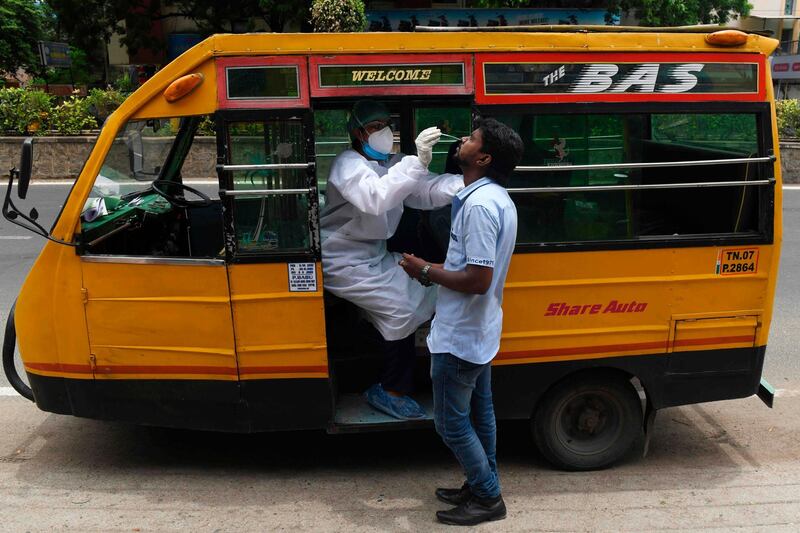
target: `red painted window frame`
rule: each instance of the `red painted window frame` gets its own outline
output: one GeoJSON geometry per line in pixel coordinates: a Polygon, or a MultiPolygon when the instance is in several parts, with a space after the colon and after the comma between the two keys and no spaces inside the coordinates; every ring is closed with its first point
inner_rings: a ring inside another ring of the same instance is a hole
{"type": "Polygon", "coordinates": [[[316,97],[369,96],[418,95],[471,95],[474,91],[474,75],[472,54],[387,54],[373,55],[362,55],[314,56],[309,57],[309,73],[311,85],[311,96],[316,97]],[[402,86],[340,87],[334,88],[320,87],[319,66],[324,65],[377,65],[408,64],[421,65],[440,63],[462,63],[464,67],[464,85],[460,86],[426,85],[428,86],[410,85],[402,86]]]}
{"type": "Polygon", "coordinates": [[[216,63],[217,75],[218,103],[219,109],[263,109],[308,108],[310,104],[308,85],[308,76],[307,59],[303,56],[261,56],[257,57],[232,57],[218,58],[216,63]],[[296,67],[298,72],[298,98],[273,98],[229,99],[227,92],[227,81],[226,68],[231,67],[251,67],[254,66],[284,67],[296,67]]]}
{"type": "Polygon", "coordinates": [[[765,77],[765,56],[754,53],[684,53],[660,52],[656,53],[636,52],[601,53],[596,52],[556,53],[484,53],[475,55],[476,89],[475,101],[479,104],[557,103],[578,102],[692,102],[715,101],[762,101],[766,100],[765,77]],[[758,67],[757,92],[741,94],[711,93],[677,94],[652,93],[588,94],[539,94],[487,95],[485,91],[484,64],[494,62],[517,63],[642,63],[646,62],[665,63],[688,62],[741,63],[756,63],[758,67]]]}

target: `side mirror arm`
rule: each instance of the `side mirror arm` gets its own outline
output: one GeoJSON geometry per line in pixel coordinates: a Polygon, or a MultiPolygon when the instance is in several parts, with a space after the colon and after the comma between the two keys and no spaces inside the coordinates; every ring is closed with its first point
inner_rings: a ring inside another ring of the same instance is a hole
{"type": "Polygon", "coordinates": [[[14,167],[9,173],[9,180],[2,209],[3,218],[16,225],[43,237],[51,241],[68,246],[77,247],[77,244],[57,239],[51,236],[47,230],[36,221],[38,217],[38,213],[34,207],[27,216],[17,208],[11,199],[14,179],[19,177],[19,171],[14,167]]]}

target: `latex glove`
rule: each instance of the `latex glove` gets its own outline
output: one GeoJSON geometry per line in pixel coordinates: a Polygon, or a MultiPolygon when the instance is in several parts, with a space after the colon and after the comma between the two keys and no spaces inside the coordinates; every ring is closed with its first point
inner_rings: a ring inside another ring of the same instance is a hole
{"type": "Polygon", "coordinates": [[[417,156],[422,164],[426,167],[428,167],[432,160],[432,151],[433,147],[439,140],[441,136],[441,131],[436,127],[429,127],[420,132],[415,142],[417,149],[417,156]]]}

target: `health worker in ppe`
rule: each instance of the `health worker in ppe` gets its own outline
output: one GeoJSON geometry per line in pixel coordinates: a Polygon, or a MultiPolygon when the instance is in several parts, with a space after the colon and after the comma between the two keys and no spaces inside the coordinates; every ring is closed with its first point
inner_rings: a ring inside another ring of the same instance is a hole
{"type": "Polygon", "coordinates": [[[388,108],[378,102],[363,100],[354,105],[347,124],[353,147],[334,158],[328,179],[326,204],[321,216],[322,257],[325,288],[333,294],[357,305],[384,340],[384,368],[379,381],[365,392],[365,399],[375,408],[397,418],[412,419],[425,417],[425,411],[410,395],[413,391],[413,372],[416,353],[414,334],[417,328],[432,317],[435,306],[436,288],[423,286],[407,276],[399,264],[402,255],[388,252],[386,242],[397,230],[405,206],[428,210],[450,204],[455,193],[463,188],[463,176],[451,174],[435,175],[428,172],[433,147],[442,135],[438,128],[426,128],[416,138],[417,156],[389,157],[394,143],[388,108]]]}

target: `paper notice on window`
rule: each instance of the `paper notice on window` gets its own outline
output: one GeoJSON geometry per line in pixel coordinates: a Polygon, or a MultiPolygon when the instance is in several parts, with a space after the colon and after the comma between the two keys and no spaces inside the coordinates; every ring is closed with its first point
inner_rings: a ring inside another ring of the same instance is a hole
{"type": "Polygon", "coordinates": [[[289,288],[290,292],[317,292],[317,280],[315,263],[288,263],[289,288]]]}

